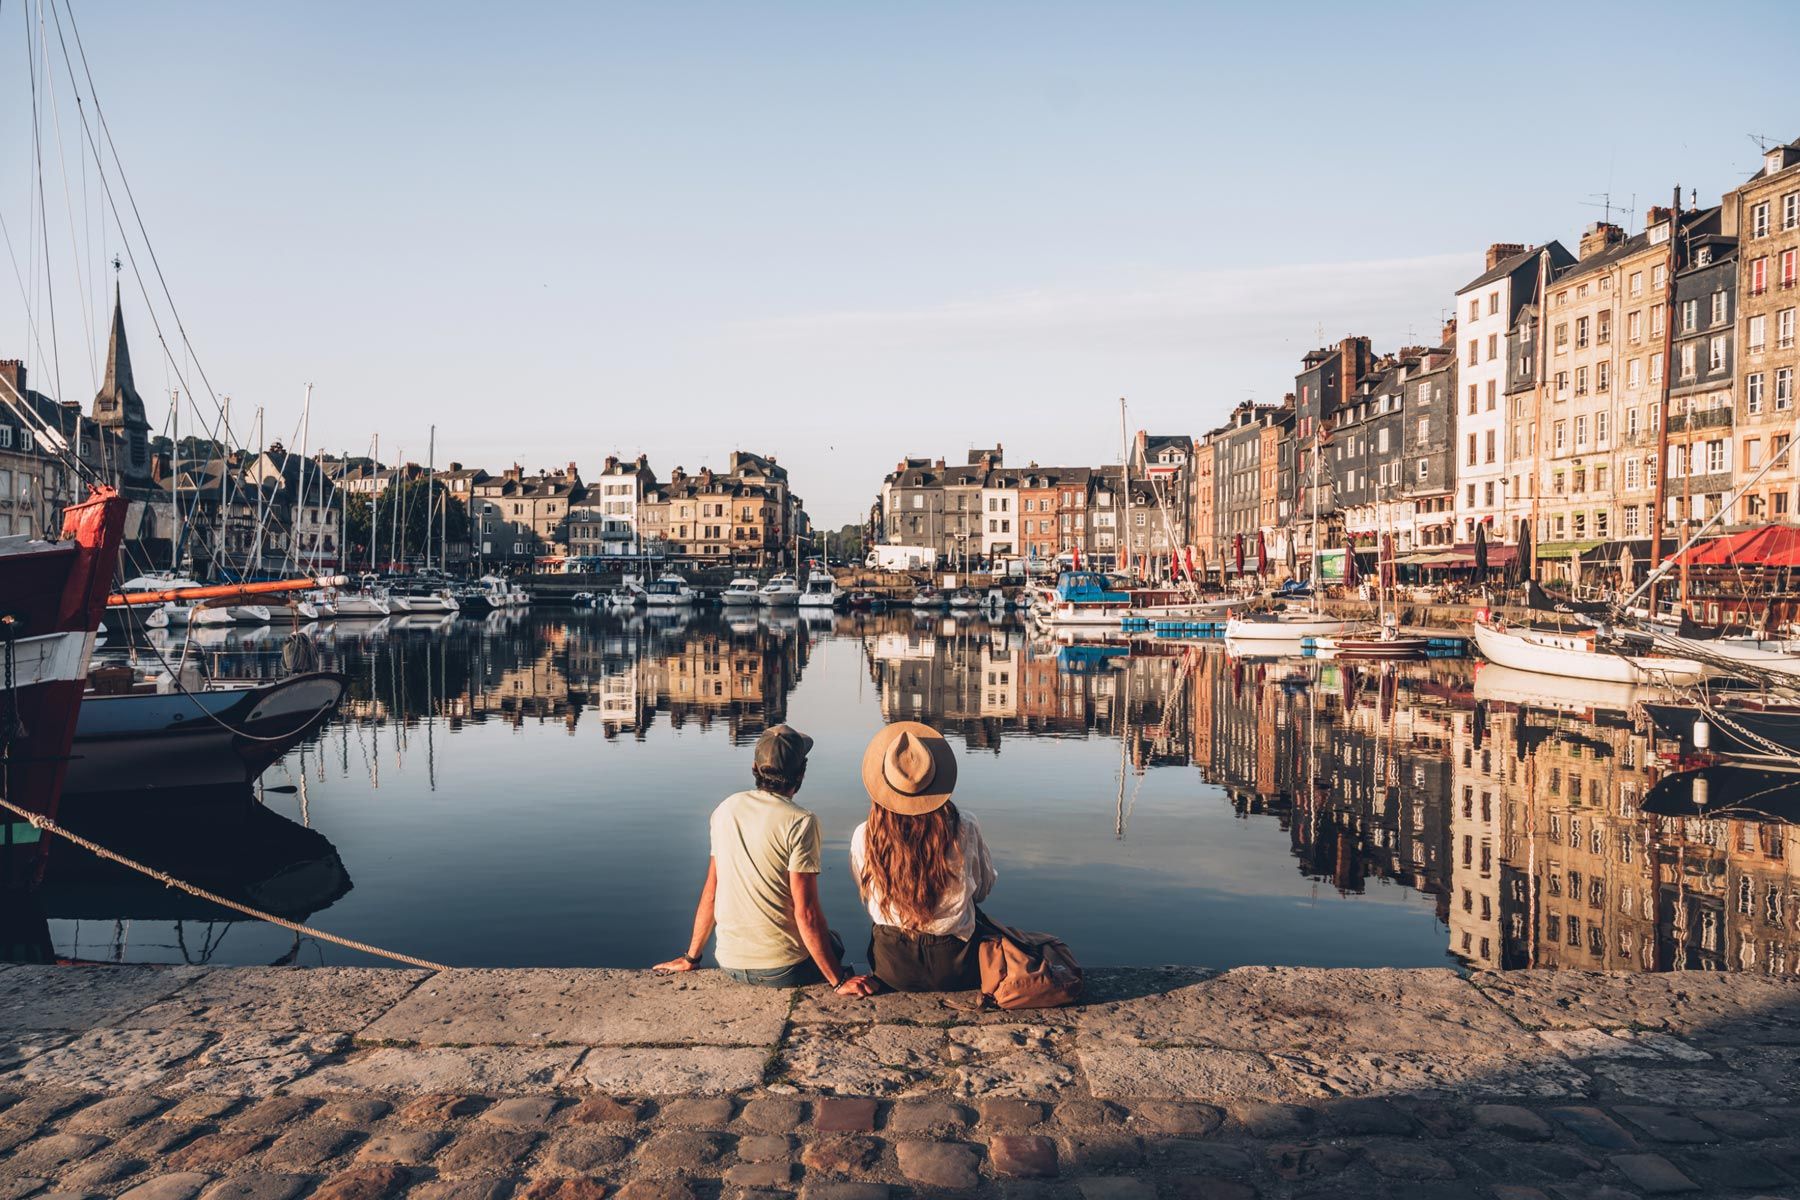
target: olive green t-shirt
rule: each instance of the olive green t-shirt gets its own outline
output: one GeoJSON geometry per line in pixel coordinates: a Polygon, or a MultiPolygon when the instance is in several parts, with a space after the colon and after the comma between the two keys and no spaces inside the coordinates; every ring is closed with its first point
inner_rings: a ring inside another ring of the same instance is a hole
{"type": "Polygon", "coordinates": [[[791,800],[760,789],[732,794],[715,809],[710,820],[711,849],[717,872],[715,903],[716,937],[715,956],[721,967],[751,970],[786,967],[810,958],[796,924],[788,874],[820,872],[821,838],[817,817],[791,800]]]}

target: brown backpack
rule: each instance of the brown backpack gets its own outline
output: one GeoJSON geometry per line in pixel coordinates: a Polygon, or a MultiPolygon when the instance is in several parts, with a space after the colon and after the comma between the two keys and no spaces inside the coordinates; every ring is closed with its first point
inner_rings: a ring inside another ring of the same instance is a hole
{"type": "Polygon", "coordinates": [[[1052,934],[1022,931],[997,923],[981,912],[977,932],[982,994],[1000,1009],[1058,1007],[1079,1001],[1084,987],[1084,972],[1066,945],[1052,934]]]}

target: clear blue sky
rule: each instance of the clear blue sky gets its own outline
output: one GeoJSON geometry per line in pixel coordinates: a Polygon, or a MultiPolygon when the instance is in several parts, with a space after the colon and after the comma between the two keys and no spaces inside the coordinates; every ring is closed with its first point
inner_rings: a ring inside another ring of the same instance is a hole
{"type": "MultiPolygon", "coordinates": [[[[1577,236],[1599,191],[1642,211],[1678,182],[1708,203],[1755,168],[1754,134],[1800,137],[1800,105],[1782,48],[1800,44],[1800,4],[1751,0],[1717,10],[1711,33],[1692,7],[1649,2],[1605,16],[1561,4],[780,5],[132,4],[74,0],[100,94],[182,314],[216,388],[291,429],[304,380],[316,384],[313,443],[424,457],[427,424],[438,423],[438,461],[533,467],[645,450],[659,471],[721,464],[734,445],[777,453],[821,524],[857,519],[896,458],[1005,442],[1010,462],[1115,459],[1118,396],[1130,398],[1133,426],[1201,433],[1244,397],[1278,400],[1305,349],[1354,332],[1387,347],[1428,339],[1489,242],[1577,236]]],[[[0,208],[27,271],[29,124],[22,0],[0,0],[0,208]]],[[[96,290],[101,273],[75,271],[53,141],[45,149],[64,393],[85,401],[93,388],[75,279],[96,290]]],[[[27,357],[39,386],[50,383],[9,264],[0,264],[0,355],[27,357]]],[[[126,306],[142,387],[159,422],[166,378],[141,299],[126,306]]],[[[94,232],[74,173],[73,208],[104,257],[119,241],[94,232]]],[[[70,155],[75,121],[65,85],[61,118],[70,155]]]]}

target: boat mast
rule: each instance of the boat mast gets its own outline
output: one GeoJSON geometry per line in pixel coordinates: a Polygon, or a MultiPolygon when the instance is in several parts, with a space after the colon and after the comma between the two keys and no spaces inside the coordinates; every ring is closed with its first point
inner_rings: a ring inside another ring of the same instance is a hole
{"type": "Polygon", "coordinates": [[[1131,525],[1131,501],[1129,469],[1129,447],[1127,429],[1126,400],[1123,396],[1119,399],[1121,439],[1121,477],[1124,500],[1123,522],[1120,535],[1121,561],[1115,564],[1122,570],[1131,566],[1129,544],[1131,525]]]}
{"type": "Polygon", "coordinates": [[[265,492],[260,470],[265,452],[264,439],[264,409],[259,405],[257,412],[258,460],[259,473],[256,481],[257,495],[257,522],[250,557],[246,564],[246,573],[253,572],[260,573],[264,523],[265,519],[265,492]]]}
{"type": "Polygon", "coordinates": [[[1651,584],[1647,599],[1647,611],[1652,619],[1657,615],[1657,592],[1656,583],[1663,560],[1663,525],[1666,515],[1666,483],[1669,447],[1669,408],[1672,379],[1675,367],[1673,356],[1676,256],[1680,215],[1680,196],[1678,184],[1673,193],[1668,241],[1664,298],[1664,330],[1661,397],[1659,403],[1657,475],[1654,484],[1654,512],[1651,534],[1651,584]]]}
{"type": "MultiPolygon", "coordinates": [[[[218,457],[220,476],[220,498],[218,532],[215,561],[215,566],[225,563],[226,557],[226,536],[228,520],[227,492],[228,461],[225,443],[215,440],[214,447],[218,457]]],[[[223,398],[223,430],[229,430],[229,396],[223,398]]]]}
{"type": "MultiPolygon", "coordinates": [[[[299,471],[299,515],[290,534],[294,539],[292,559],[298,566],[299,558],[299,526],[305,520],[307,489],[306,469],[310,432],[310,403],[313,386],[310,382],[304,385],[303,413],[301,435],[301,447],[299,471]]],[[[318,532],[318,524],[314,522],[313,564],[316,568],[318,532]]],[[[284,457],[284,475],[286,462],[284,457]]]]}
{"type": "MultiPolygon", "coordinates": [[[[1318,614],[1319,572],[1319,532],[1318,528],[1319,506],[1319,484],[1321,445],[1320,436],[1323,418],[1323,405],[1321,396],[1321,415],[1315,419],[1321,423],[1315,425],[1312,470],[1311,546],[1313,555],[1313,563],[1309,573],[1311,584],[1310,608],[1313,614],[1318,614]]],[[[1346,549],[1347,556],[1351,551],[1346,549]]]]}
{"type": "MultiPolygon", "coordinates": [[[[392,528],[390,540],[390,558],[393,563],[404,566],[404,547],[402,538],[399,509],[400,505],[400,480],[401,466],[397,465],[392,471],[390,488],[383,490],[391,490],[395,493],[390,502],[392,528]]],[[[404,462],[403,448],[397,451],[398,464],[404,462]]]]}
{"type": "MultiPolygon", "coordinates": [[[[179,419],[180,391],[173,389],[171,415],[172,453],[171,476],[171,515],[172,527],[170,570],[172,577],[179,574],[182,521],[179,494],[180,462],[179,419]]],[[[78,438],[81,421],[76,421],[78,438]]],[[[77,453],[79,459],[79,447],[77,453]]]]}
{"type": "MultiPolygon", "coordinates": [[[[375,572],[377,565],[377,549],[379,528],[378,511],[380,491],[371,492],[369,564],[371,572],[375,572]]],[[[371,469],[374,479],[379,482],[380,469],[379,456],[379,434],[375,432],[374,436],[371,469]]]]}
{"type": "Polygon", "coordinates": [[[427,512],[427,521],[424,542],[424,569],[427,574],[431,569],[431,551],[434,481],[435,425],[430,425],[428,445],[428,463],[426,508],[427,512]]]}

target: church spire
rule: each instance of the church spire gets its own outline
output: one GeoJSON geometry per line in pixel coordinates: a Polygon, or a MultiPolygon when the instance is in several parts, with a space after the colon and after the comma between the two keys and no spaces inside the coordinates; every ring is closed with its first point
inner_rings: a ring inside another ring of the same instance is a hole
{"type": "MultiPolygon", "coordinates": [[[[115,281],[115,304],[111,328],[105,377],[93,405],[93,417],[98,425],[117,434],[122,440],[120,467],[126,485],[147,483],[151,478],[148,436],[150,426],[142,399],[135,390],[128,346],[123,320],[121,286],[115,281]]],[[[115,258],[115,271],[120,266],[115,258]]]]}
{"type": "Polygon", "coordinates": [[[123,323],[120,284],[115,280],[115,305],[112,319],[106,371],[101,395],[122,400],[126,397],[136,398],[128,345],[123,323]]]}

